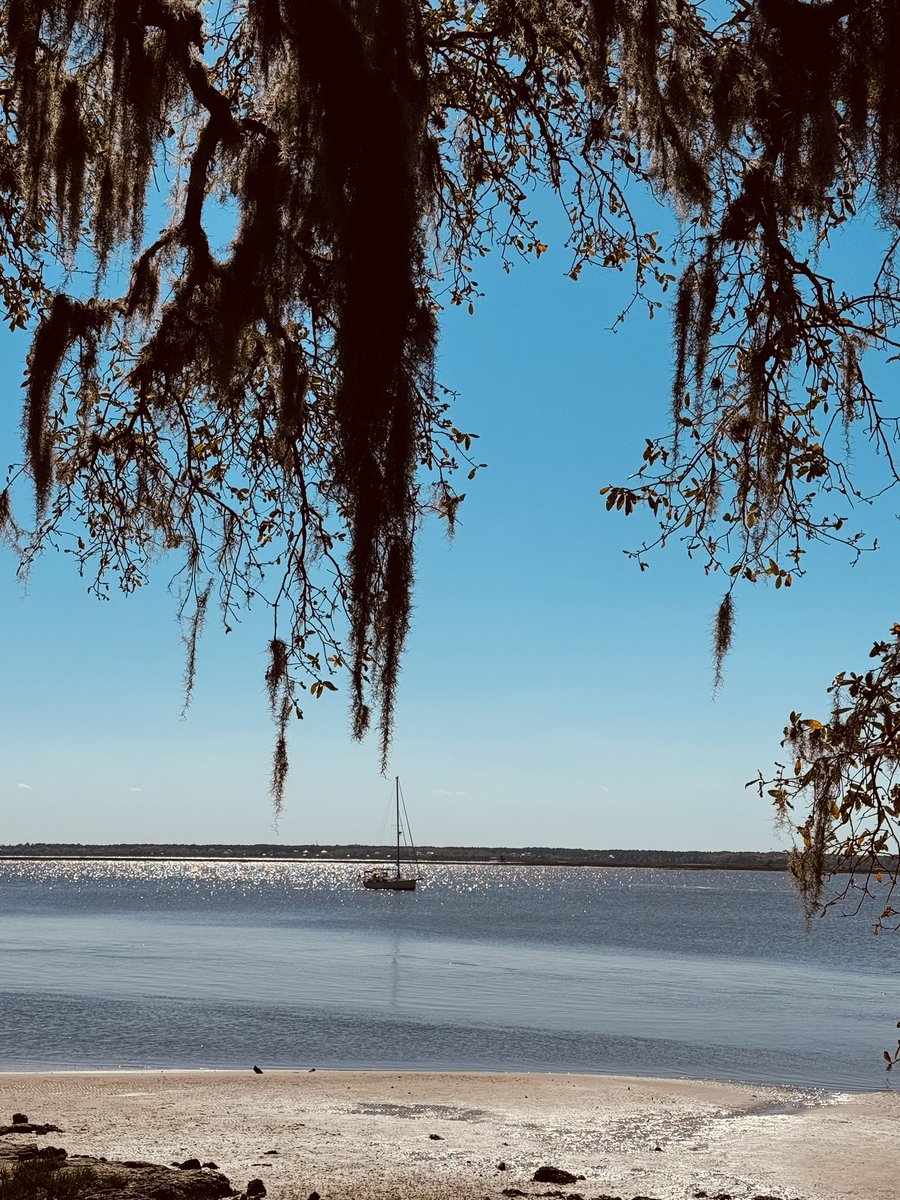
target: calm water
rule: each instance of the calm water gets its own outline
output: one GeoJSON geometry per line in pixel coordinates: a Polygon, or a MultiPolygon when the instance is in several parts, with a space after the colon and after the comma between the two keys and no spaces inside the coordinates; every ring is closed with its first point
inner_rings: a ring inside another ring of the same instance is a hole
{"type": "Polygon", "coordinates": [[[805,934],[797,903],[785,878],[776,874],[433,865],[416,894],[369,893],[356,885],[357,863],[0,862],[0,1069],[100,1067],[328,1067],[556,1070],[721,1078],[839,1088],[878,1088],[886,1084],[880,1052],[895,1043],[900,1007],[900,935],[874,938],[865,919],[830,916],[805,934]]]}

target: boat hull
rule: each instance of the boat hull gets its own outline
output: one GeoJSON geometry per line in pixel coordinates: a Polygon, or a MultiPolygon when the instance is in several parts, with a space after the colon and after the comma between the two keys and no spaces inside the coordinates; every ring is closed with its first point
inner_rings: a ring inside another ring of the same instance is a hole
{"type": "Polygon", "coordinates": [[[371,890],[415,891],[417,879],[375,874],[363,875],[362,882],[363,886],[371,890]]]}

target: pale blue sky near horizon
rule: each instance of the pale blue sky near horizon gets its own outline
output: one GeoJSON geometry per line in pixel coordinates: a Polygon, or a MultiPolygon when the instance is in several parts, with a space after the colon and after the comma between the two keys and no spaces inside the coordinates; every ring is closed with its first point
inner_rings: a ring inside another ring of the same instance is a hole
{"type": "MultiPolygon", "coordinates": [[[[476,456],[490,465],[470,484],[452,543],[436,521],[425,527],[419,545],[412,631],[403,665],[390,770],[400,775],[418,843],[597,848],[764,849],[785,844],[768,805],[745,783],[780,758],[781,729],[791,708],[822,716],[827,710],[826,687],[838,669],[864,667],[871,644],[897,620],[898,536],[891,503],[861,519],[883,542],[851,569],[846,551],[809,552],[808,575],[787,592],[761,586],[738,589],[735,643],[720,693],[713,695],[709,628],[725,587],[673,544],[643,572],[621,552],[641,540],[637,520],[606,513],[598,489],[636,470],[646,437],[664,431],[669,409],[671,334],[668,313],[651,322],[637,310],[615,334],[609,329],[628,297],[628,277],[596,269],[570,282],[562,252],[504,274],[494,257],[479,267],[485,294],[472,317],[457,309],[444,314],[438,377],[461,394],[453,413],[458,427],[480,433],[476,456]]],[[[377,739],[351,742],[344,694],[306,701],[306,719],[293,725],[286,805],[276,827],[267,788],[272,740],[263,684],[268,617],[254,614],[226,638],[211,612],[201,644],[194,704],[181,719],[183,655],[166,561],[159,562],[150,588],[103,604],[89,597],[68,556],[46,555],[25,588],[15,580],[12,555],[0,550],[0,643],[4,684],[0,705],[0,842],[367,842],[379,838],[393,783],[379,775],[377,739]]],[[[0,428],[2,463],[18,460],[21,360],[26,339],[4,334],[0,345],[5,391],[0,428]]]]}

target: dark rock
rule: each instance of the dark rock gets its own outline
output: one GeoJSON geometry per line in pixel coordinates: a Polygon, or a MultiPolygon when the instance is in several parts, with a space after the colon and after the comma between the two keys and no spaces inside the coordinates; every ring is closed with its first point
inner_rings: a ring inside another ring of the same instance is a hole
{"type": "Polygon", "coordinates": [[[264,1152],[263,1151],[264,1155],[278,1155],[279,1151],[276,1149],[271,1149],[264,1152]]]}
{"type": "Polygon", "coordinates": [[[316,1191],[314,1191],[309,1195],[308,1200],[321,1200],[319,1193],[316,1191]]]}
{"type": "Polygon", "coordinates": [[[440,1134],[432,1133],[428,1135],[431,1140],[445,1140],[440,1134]]]}
{"type": "Polygon", "coordinates": [[[246,1196],[256,1196],[265,1197],[267,1193],[265,1185],[261,1179],[255,1179],[248,1182],[246,1190],[246,1196]]]}
{"type": "Polygon", "coordinates": [[[505,1161],[501,1160],[497,1165],[497,1171],[507,1171],[507,1165],[505,1161]]]}
{"type": "Polygon", "coordinates": [[[314,1067],[309,1069],[309,1073],[314,1073],[316,1070],[316,1068],[314,1067]]]}
{"type": "Polygon", "coordinates": [[[217,1164],[212,1161],[202,1163],[202,1168],[207,1169],[218,1170],[217,1164]]]}
{"type": "Polygon", "coordinates": [[[200,1170],[202,1166],[198,1158],[190,1158],[178,1164],[179,1169],[184,1171],[191,1170],[200,1170]]]}
{"type": "Polygon", "coordinates": [[[257,1074],[261,1074],[263,1073],[262,1069],[257,1066],[258,1065],[254,1065],[253,1068],[253,1072],[257,1074]]]}
{"type": "Polygon", "coordinates": [[[653,1148],[655,1152],[662,1152],[662,1148],[660,1144],[658,1142],[653,1148]]]}
{"type": "Polygon", "coordinates": [[[12,1116],[12,1122],[14,1125],[25,1124],[29,1124],[27,1115],[20,1113],[14,1113],[12,1116]]]}
{"type": "Polygon", "coordinates": [[[37,1157],[41,1159],[65,1159],[67,1156],[67,1151],[63,1148],[59,1148],[48,1145],[37,1150],[37,1157]]]}
{"type": "Polygon", "coordinates": [[[502,1194],[509,1197],[523,1197],[527,1196],[527,1193],[515,1187],[511,1187],[503,1189],[502,1194]]]}
{"type": "Polygon", "coordinates": [[[585,1178],[583,1175],[576,1175],[564,1169],[552,1166],[543,1166],[538,1168],[531,1179],[536,1182],[544,1182],[560,1184],[567,1184],[576,1182],[585,1178]]]}

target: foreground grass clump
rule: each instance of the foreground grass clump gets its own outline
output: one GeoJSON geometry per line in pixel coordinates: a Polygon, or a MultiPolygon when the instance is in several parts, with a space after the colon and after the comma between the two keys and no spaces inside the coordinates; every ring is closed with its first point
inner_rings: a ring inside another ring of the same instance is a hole
{"type": "MultiPolygon", "coordinates": [[[[57,1162],[38,1159],[32,1159],[15,1164],[12,1168],[0,1171],[0,1200],[74,1200],[94,1191],[101,1182],[97,1172],[89,1167],[82,1167],[60,1170],[57,1162]]],[[[105,1177],[101,1185],[108,1186],[112,1182],[109,1177],[105,1177]]]]}

